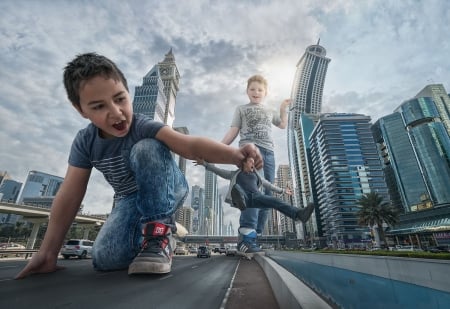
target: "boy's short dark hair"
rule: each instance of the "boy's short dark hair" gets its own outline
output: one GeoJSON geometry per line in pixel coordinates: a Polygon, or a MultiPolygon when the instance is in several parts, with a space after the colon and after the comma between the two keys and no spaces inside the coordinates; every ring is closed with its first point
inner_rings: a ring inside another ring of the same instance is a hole
{"type": "Polygon", "coordinates": [[[96,53],[86,53],[78,55],[70,62],[67,65],[64,69],[63,81],[69,99],[74,106],[80,107],[80,98],[79,94],[82,83],[96,76],[102,76],[106,78],[111,78],[117,81],[121,81],[128,92],[128,85],[125,76],[115,64],[115,63],[107,58],[96,53]]]}

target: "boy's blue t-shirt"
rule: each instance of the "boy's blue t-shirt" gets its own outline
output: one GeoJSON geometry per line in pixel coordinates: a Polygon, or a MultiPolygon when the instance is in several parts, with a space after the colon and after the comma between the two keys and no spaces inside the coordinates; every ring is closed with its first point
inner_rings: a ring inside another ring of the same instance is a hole
{"type": "Polygon", "coordinates": [[[115,197],[126,195],[136,191],[137,185],[132,171],[129,166],[129,155],[132,147],[139,141],[146,138],[154,138],[157,133],[165,124],[154,121],[142,114],[134,114],[132,124],[128,133],[126,136],[107,139],[101,138],[98,132],[98,128],[91,123],[85,128],[79,131],[72,144],[68,162],[70,165],[81,168],[90,169],[94,167],[102,173],[107,181],[113,188],[115,193],[115,197]]]}

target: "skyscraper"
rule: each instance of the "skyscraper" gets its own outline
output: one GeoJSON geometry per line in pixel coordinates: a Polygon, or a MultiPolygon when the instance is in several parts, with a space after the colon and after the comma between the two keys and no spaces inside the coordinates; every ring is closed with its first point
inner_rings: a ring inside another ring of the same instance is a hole
{"type": "Polygon", "coordinates": [[[175,118],[175,110],[176,98],[179,87],[180,74],[176,65],[174,56],[171,48],[162,62],[155,65],[144,77],[142,86],[135,87],[135,95],[133,103],[134,112],[145,114],[156,120],[172,126],[175,118]]]}
{"type": "Polygon", "coordinates": [[[311,190],[308,179],[309,179],[305,149],[305,144],[308,138],[305,134],[301,120],[303,114],[318,115],[321,111],[322,99],[325,77],[330,59],[326,57],[326,51],[323,47],[319,45],[320,40],[316,45],[308,46],[305,52],[298,62],[292,89],[291,96],[292,101],[288,118],[287,134],[289,158],[293,189],[293,199],[296,206],[301,207],[305,205],[306,201],[306,195],[311,195],[311,190]]]}
{"type": "Polygon", "coordinates": [[[45,173],[37,171],[30,171],[21,192],[17,203],[21,204],[25,203],[26,199],[43,198],[48,198],[47,205],[50,209],[53,198],[56,194],[60,187],[64,179],[60,177],[45,173]]]}
{"type": "Polygon", "coordinates": [[[446,129],[446,130],[450,136],[450,98],[442,84],[432,84],[424,87],[414,98],[427,97],[431,97],[435,104],[440,118],[446,129]]]}
{"type": "Polygon", "coordinates": [[[365,194],[376,191],[385,201],[389,202],[388,190],[385,181],[380,159],[374,139],[370,130],[370,117],[357,114],[339,114],[322,114],[310,137],[311,151],[311,158],[317,194],[317,201],[322,222],[322,228],[328,245],[341,247],[361,244],[361,241],[368,238],[367,229],[358,225],[357,212],[359,208],[358,200],[365,194]]]}
{"type": "Polygon", "coordinates": [[[203,188],[199,187],[198,185],[194,185],[193,187],[192,185],[191,196],[191,208],[194,210],[193,215],[193,220],[192,229],[191,233],[196,234],[201,234],[200,230],[200,223],[204,221],[204,192],[203,188]]]}
{"type": "MultiPolygon", "coordinates": [[[[326,57],[326,51],[323,47],[319,45],[320,41],[315,45],[308,46],[297,64],[297,67],[292,87],[291,96],[292,101],[288,118],[287,134],[288,154],[291,172],[293,196],[292,197],[294,206],[301,207],[305,207],[307,200],[313,196],[313,191],[308,163],[308,148],[309,150],[308,138],[321,111],[324,83],[328,66],[331,59],[326,57]]],[[[302,239],[306,230],[304,224],[297,222],[296,227],[297,237],[302,239]]],[[[312,231],[316,235],[319,231],[312,231]]]]}

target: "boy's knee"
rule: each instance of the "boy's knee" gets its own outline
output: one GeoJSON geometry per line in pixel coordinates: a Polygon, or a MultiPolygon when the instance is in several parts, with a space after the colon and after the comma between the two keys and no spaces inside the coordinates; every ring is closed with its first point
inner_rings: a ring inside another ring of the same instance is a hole
{"type": "Polygon", "coordinates": [[[141,160],[139,159],[150,160],[159,160],[163,157],[170,153],[169,149],[161,142],[155,139],[148,138],[138,141],[132,148],[130,156],[134,159],[141,160]]]}

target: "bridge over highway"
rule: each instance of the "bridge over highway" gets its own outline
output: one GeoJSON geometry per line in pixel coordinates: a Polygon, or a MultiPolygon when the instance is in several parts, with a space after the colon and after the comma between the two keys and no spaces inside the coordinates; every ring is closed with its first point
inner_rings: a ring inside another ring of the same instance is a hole
{"type": "MultiPolygon", "coordinates": [[[[14,214],[23,216],[26,221],[33,223],[32,231],[27,244],[27,249],[33,249],[36,239],[39,228],[42,224],[47,222],[50,214],[50,208],[26,205],[15,204],[13,203],[0,202],[0,213],[10,214],[14,214]]],[[[80,214],[75,217],[74,223],[75,221],[78,225],[82,225],[88,227],[85,231],[84,238],[88,239],[89,228],[93,228],[97,226],[101,226],[105,222],[105,218],[95,216],[91,216],[80,214]]]]}

